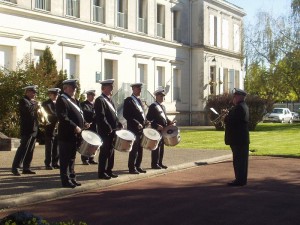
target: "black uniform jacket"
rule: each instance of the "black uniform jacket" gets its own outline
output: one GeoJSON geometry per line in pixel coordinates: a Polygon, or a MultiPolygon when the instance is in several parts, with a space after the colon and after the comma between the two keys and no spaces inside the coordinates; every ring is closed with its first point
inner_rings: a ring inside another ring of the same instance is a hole
{"type": "Polygon", "coordinates": [[[243,145],[248,144],[250,143],[249,134],[248,121],[249,123],[249,111],[248,107],[244,101],[242,101],[235,106],[230,110],[228,115],[226,116],[224,120],[225,124],[225,144],[228,145],[243,145]]]}
{"type": "Polygon", "coordinates": [[[96,98],[94,106],[96,115],[96,122],[99,135],[103,137],[103,136],[107,136],[112,133],[118,128],[122,127],[121,123],[119,121],[115,111],[111,108],[112,106],[115,110],[115,105],[111,102],[111,106],[108,105],[110,104],[106,101],[110,101],[108,97],[103,94],[96,98]]]}
{"type": "Polygon", "coordinates": [[[51,136],[54,135],[54,130],[56,125],[58,121],[58,119],[56,113],[56,106],[52,100],[50,98],[42,103],[42,107],[44,108],[47,113],[48,117],[48,122],[49,120],[50,124],[45,126],[45,133],[47,136],[51,136]]]}
{"type": "Polygon", "coordinates": [[[85,101],[80,103],[83,112],[84,118],[84,119],[87,123],[91,123],[89,130],[95,131],[96,133],[96,124],[95,119],[96,119],[95,115],[94,104],[87,100],[85,101]]]}
{"type": "Polygon", "coordinates": [[[25,135],[29,135],[36,136],[38,132],[38,129],[37,110],[35,106],[37,104],[33,101],[29,101],[31,100],[26,96],[25,96],[19,101],[20,121],[20,132],[21,136],[25,135]]]}
{"type": "Polygon", "coordinates": [[[80,127],[81,129],[84,127],[84,123],[83,114],[80,107],[79,101],[73,99],[73,103],[79,107],[76,107],[70,102],[65,98],[64,99],[63,94],[67,96],[70,100],[70,98],[69,94],[64,93],[58,97],[56,104],[56,110],[59,122],[58,129],[58,140],[65,141],[76,141],[76,137],[75,130],[76,126],[80,127]]]}
{"type": "Polygon", "coordinates": [[[158,125],[160,125],[163,127],[165,127],[171,123],[171,122],[167,117],[165,107],[157,102],[151,104],[148,110],[147,117],[146,115],[147,120],[151,121],[151,124],[152,128],[157,129],[158,125]]]}
{"type": "Polygon", "coordinates": [[[124,100],[124,104],[123,115],[124,117],[127,121],[127,129],[131,131],[135,134],[142,134],[142,130],[144,129],[139,129],[138,126],[140,123],[144,128],[145,124],[145,120],[143,116],[135,102],[132,98],[133,97],[128,97],[124,100]]]}

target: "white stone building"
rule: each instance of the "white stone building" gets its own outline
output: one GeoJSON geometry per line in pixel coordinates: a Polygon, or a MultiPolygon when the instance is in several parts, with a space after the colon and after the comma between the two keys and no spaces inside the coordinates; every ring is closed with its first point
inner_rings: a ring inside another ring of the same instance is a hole
{"type": "Polygon", "coordinates": [[[146,84],[147,89],[151,94],[159,86],[168,87],[169,91],[165,103],[170,117],[175,117],[180,125],[209,125],[204,109],[208,96],[231,91],[235,87],[243,88],[243,81],[244,77],[242,60],[243,22],[244,10],[223,0],[0,0],[0,67],[14,70],[18,62],[28,55],[32,61],[36,61],[48,45],[57,63],[58,70],[66,70],[69,78],[79,78],[82,89],[96,88],[100,94],[99,80],[111,78],[115,79],[115,93],[128,88],[128,83],[141,82],[146,84]]]}

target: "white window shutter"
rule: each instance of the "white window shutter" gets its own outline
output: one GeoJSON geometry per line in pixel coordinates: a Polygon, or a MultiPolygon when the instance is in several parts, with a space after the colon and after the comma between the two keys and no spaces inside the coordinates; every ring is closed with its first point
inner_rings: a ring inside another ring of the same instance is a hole
{"type": "Polygon", "coordinates": [[[220,93],[218,94],[223,94],[224,91],[222,90],[224,90],[223,85],[224,85],[223,76],[224,76],[223,73],[223,67],[219,67],[219,81],[220,89],[219,87],[220,93]]]}
{"type": "Polygon", "coordinates": [[[228,20],[223,19],[222,24],[222,46],[224,49],[228,49],[229,47],[228,42],[229,44],[228,39],[228,20]]]}
{"type": "Polygon", "coordinates": [[[213,46],[214,44],[214,15],[210,15],[210,23],[209,27],[210,31],[209,29],[210,33],[210,38],[209,36],[210,40],[210,45],[213,46]]]}
{"type": "Polygon", "coordinates": [[[221,18],[219,17],[217,17],[217,47],[221,47],[221,18]]]}

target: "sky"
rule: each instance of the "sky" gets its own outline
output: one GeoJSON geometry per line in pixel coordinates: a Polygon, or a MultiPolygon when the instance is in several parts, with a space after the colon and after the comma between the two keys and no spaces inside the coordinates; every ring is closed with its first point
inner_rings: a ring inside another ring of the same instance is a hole
{"type": "Polygon", "coordinates": [[[290,5],[292,0],[226,0],[226,1],[234,4],[239,7],[243,8],[247,15],[245,18],[244,16],[245,22],[249,22],[252,23],[254,19],[255,21],[255,16],[257,12],[264,11],[269,12],[276,16],[288,13],[290,10],[290,5]]]}

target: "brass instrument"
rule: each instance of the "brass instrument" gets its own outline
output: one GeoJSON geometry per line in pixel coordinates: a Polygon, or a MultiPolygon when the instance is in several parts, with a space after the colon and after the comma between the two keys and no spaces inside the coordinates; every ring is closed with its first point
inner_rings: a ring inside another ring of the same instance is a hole
{"type": "Polygon", "coordinates": [[[227,116],[234,106],[231,107],[231,108],[223,110],[221,114],[217,113],[217,111],[212,108],[209,109],[214,112],[214,113],[218,115],[218,117],[211,121],[214,125],[216,125],[221,124],[223,128],[224,124],[224,120],[226,116],[227,116]]]}
{"type": "Polygon", "coordinates": [[[41,125],[45,126],[50,124],[49,120],[48,119],[48,115],[44,108],[42,106],[40,102],[36,102],[36,106],[38,119],[39,125],[41,125]]]}

